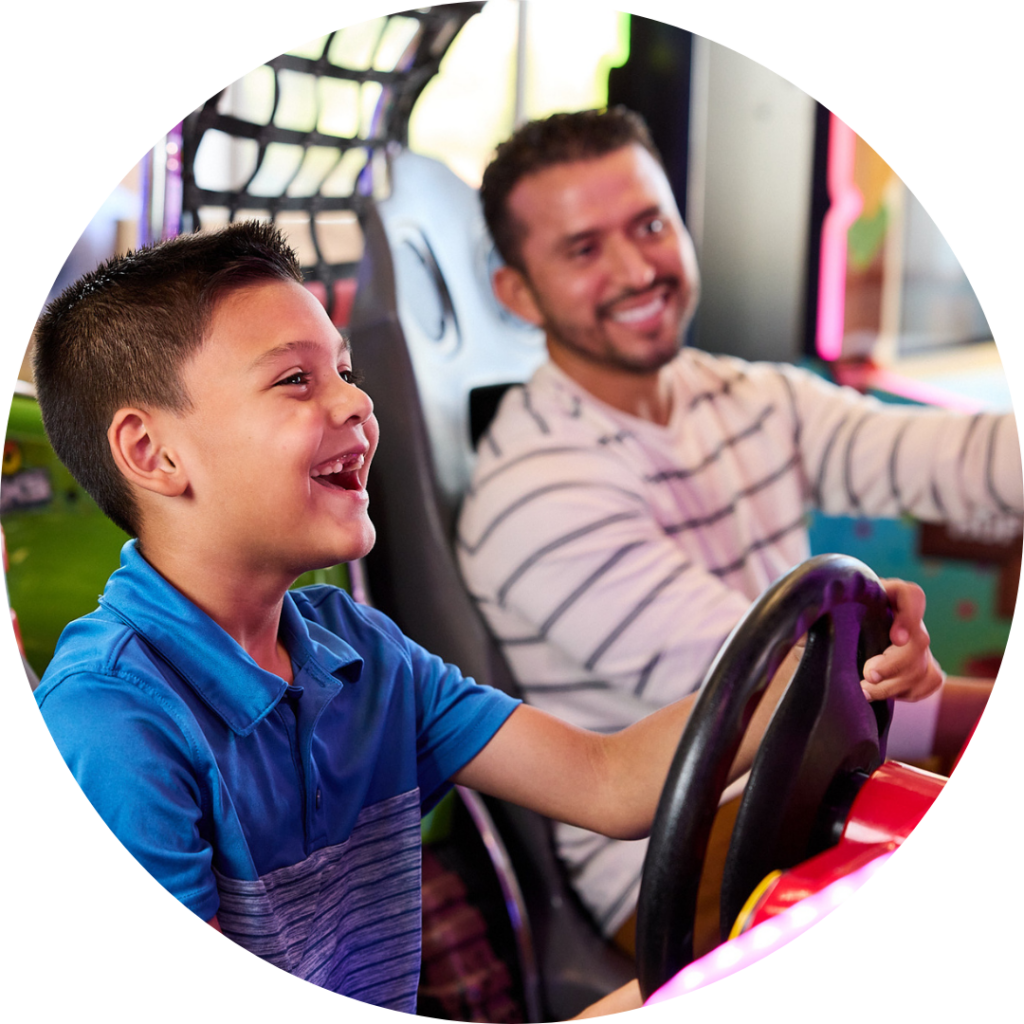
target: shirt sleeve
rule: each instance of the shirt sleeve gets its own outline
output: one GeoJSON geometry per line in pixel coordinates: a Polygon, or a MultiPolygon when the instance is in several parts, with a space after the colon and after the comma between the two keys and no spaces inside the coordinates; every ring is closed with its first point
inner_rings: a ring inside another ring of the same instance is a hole
{"type": "Polygon", "coordinates": [[[520,702],[494,687],[481,685],[407,637],[391,619],[376,609],[354,604],[348,596],[337,592],[334,599],[342,601],[400,652],[408,672],[407,684],[411,687],[415,718],[416,772],[424,811],[429,810],[450,789],[450,779],[482,750],[520,702]]]}
{"type": "Polygon", "coordinates": [[[191,764],[186,739],[155,693],[115,677],[78,673],[37,691],[40,707],[49,730],[68,767],[94,808],[123,845],[164,887],[205,921],[213,917],[219,905],[210,844],[199,834],[203,798],[191,764]]]}
{"type": "Polygon", "coordinates": [[[983,532],[1019,532],[1024,502],[1019,438],[1013,413],[969,415],[935,408],[881,402],[847,387],[838,387],[794,366],[778,368],[792,396],[801,456],[814,502],[826,513],[890,517],[910,514],[923,520],[947,522],[983,532]]]}
{"type": "Polygon", "coordinates": [[[501,691],[463,676],[458,669],[407,640],[416,681],[417,739],[417,768],[424,810],[429,809],[449,790],[451,778],[483,749],[520,702],[501,691]]]}

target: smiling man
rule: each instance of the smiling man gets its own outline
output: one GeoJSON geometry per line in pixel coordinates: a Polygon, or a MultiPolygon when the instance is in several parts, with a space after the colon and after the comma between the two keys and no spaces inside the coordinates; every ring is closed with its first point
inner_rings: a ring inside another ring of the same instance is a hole
{"type": "MultiPolygon", "coordinates": [[[[479,446],[478,465],[460,519],[458,543],[462,571],[529,701],[582,727],[611,734],[694,689],[733,626],[765,587],[809,555],[805,513],[812,504],[831,514],[904,515],[996,530],[1019,530],[1023,503],[1018,436],[1012,416],[958,416],[932,409],[886,406],[791,366],[746,362],[683,348],[684,334],[696,308],[700,282],[693,249],[653,143],[640,117],[619,108],[559,115],[525,125],[501,146],[484,176],[481,197],[488,226],[505,264],[494,274],[494,291],[511,312],[544,329],[549,359],[525,386],[510,390],[479,446]]],[[[635,904],[645,848],[559,825],[558,846],[583,899],[608,935],[627,926],[635,904]]],[[[952,735],[980,711],[987,690],[948,683],[941,697],[897,714],[895,728],[952,735]]],[[[873,699],[892,695],[869,668],[864,690],[873,699]]]]}
{"type": "Polygon", "coordinates": [[[667,379],[657,372],[679,352],[683,332],[696,309],[700,280],[692,245],[680,218],[668,181],[651,149],[633,143],[594,159],[559,163],[525,176],[508,195],[506,217],[516,245],[514,260],[496,272],[494,285],[499,298],[518,315],[545,328],[549,355],[553,363],[602,401],[662,424],[667,421],[670,402],[667,379]]]}

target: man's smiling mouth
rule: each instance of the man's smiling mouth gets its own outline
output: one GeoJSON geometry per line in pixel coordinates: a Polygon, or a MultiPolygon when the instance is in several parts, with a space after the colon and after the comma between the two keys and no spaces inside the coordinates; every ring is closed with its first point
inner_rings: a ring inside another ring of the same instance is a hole
{"type": "Polygon", "coordinates": [[[618,324],[629,326],[639,325],[659,317],[666,309],[672,295],[680,288],[675,280],[659,280],[642,292],[622,296],[604,305],[599,311],[600,316],[618,324]]]}
{"type": "Polygon", "coordinates": [[[322,486],[360,492],[364,486],[359,474],[365,463],[366,451],[360,451],[337,456],[313,468],[310,473],[312,479],[322,486]]]}
{"type": "Polygon", "coordinates": [[[633,324],[643,321],[659,314],[665,307],[668,297],[663,293],[659,293],[648,302],[642,305],[614,312],[608,317],[614,322],[626,324],[633,324]]]}

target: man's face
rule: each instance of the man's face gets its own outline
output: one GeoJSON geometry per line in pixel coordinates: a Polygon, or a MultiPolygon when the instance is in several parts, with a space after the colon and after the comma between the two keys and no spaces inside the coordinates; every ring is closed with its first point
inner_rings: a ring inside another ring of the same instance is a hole
{"type": "Polygon", "coordinates": [[[365,484],[379,433],[369,397],[354,385],[349,350],[316,298],[295,282],[261,283],[229,294],[216,307],[202,348],[183,370],[183,380],[193,408],[178,419],[176,443],[187,468],[190,494],[202,531],[225,551],[235,552],[242,568],[293,575],[361,556],[373,545],[374,529],[368,517],[365,484]]]}
{"type": "MultiPolygon", "coordinates": [[[[523,178],[509,195],[509,209],[522,228],[520,294],[509,302],[513,310],[545,329],[553,357],[561,350],[587,361],[631,373],[652,373],[677,355],[697,302],[699,282],[695,256],[666,177],[658,162],[640,145],[630,145],[597,158],[556,165],[523,178]]],[[[508,298],[496,280],[500,297],[508,298]]]]}

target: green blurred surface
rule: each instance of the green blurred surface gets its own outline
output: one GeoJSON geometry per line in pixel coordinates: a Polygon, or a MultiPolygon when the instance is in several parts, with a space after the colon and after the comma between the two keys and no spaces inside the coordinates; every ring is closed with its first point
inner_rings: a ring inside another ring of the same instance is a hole
{"type": "Polygon", "coordinates": [[[34,507],[7,509],[0,515],[6,538],[9,560],[7,583],[12,607],[16,610],[28,661],[40,676],[51,659],[59,635],[68,622],[93,610],[108,576],[119,564],[119,550],[128,537],[109,521],[58,460],[45,437],[38,405],[33,399],[15,395],[12,405],[5,450],[4,475],[0,488],[8,488],[18,474],[42,469],[48,476],[53,497],[47,502],[34,507]],[[7,472],[17,465],[17,474],[7,472]]]}
{"type": "Polygon", "coordinates": [[[451,831],[455,801],[455,790],[450,790],[421,820],[421,841],[425,846],[448,838],[451,831]]]}
{"type": "MultiPolygon", "coordinates": [[[[7,509],[1,515],[9,557],[7,583],[11,604],[17,613],[27,659],[40,677],[51,659],[60,633],[69,622],[93,610],[109,576],[118,567],[120,550],[128,537],[110,522],[55,456],[45,436],[38,404],[31,398],[15,395],[12,404],[4,455],[4,473],[0,493],[14,483],[20,474],[45,471],[52,495],[48,501],[29,507],[7,509]]],[[[329,583],[348,588],[347,567],[341,565],[304,574],[295,584],[329,583]]]]}

